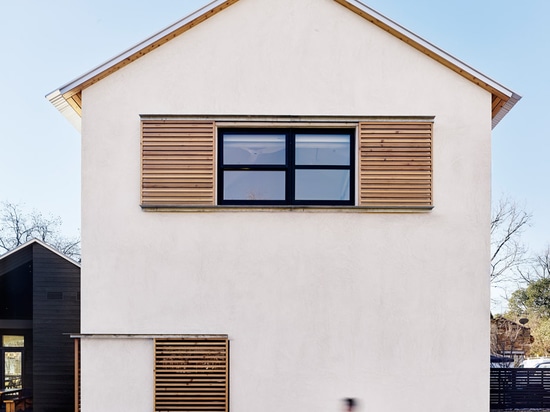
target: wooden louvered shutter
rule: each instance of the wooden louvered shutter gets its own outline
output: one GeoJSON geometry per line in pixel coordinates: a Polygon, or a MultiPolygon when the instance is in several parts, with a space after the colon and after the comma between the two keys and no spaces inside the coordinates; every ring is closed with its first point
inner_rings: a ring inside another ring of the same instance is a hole
{"type": "Polygon", "coordinates": [[[432,206],[432,122],[365,122],[359,124],[360,144],[360,178],[360,194],[359,205],[364,206],[397,207],[432,206]]]}
{"type": "Polygon", "coordinates": [[[207,121],[149,120],[143,120],[142,125],[142,150],[141,203],[143,207],[174,207],[192,205],[214,205],[214,123],[207,121]]]}
{"type": "Polygon", "coordinates": [[[155,411],[191,411],[228,412],[228,386],[229,344],[228,339],[221,338],[217,339],[192,338],[176,339],[155,339],[155,411]]]}

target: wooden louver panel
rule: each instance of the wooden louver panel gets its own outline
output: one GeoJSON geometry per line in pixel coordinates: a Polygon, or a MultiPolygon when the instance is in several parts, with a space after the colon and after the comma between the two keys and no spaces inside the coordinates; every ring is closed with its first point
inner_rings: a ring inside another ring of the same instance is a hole
{"type": "Polygon", "coordinates": [[[81,412],[81,359],[80,352],[81,354],[80,345],[80,338],[75,338],[74,341],[74,412],[81,412]]]}
{"type": "Polygon", "coordinates": [[[228,356],[229,348],[227,339],[198,339],[187,338],[183,339],[155,339],[155,412],[180,411],[207,411],[211,412],[228,411],[228,356]]]}
{"type": "Polygon", "coordinates": [[[141,203],[143,207],[163,207],[193,205],[214,205],[214,122],[167,120],[147,120],[142,122],[142,169],[141,182],[142,186],[141,203]]]}
{"type": "Polygon", "coordinates": [[[397,207],[432,206],[432,122],[365,122],[359,124],[360,142],[360,151],[359,155],[360,169],[360,194],[359,205],[364,206],[397,207]]]}

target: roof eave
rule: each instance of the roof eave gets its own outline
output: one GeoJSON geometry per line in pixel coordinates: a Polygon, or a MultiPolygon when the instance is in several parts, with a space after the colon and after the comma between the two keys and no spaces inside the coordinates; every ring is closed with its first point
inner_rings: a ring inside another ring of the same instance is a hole
{"type": "Polygon", "coordinates": [[[80,131],[80,119],[81,115],[80,108],[81,93],[83,89],[107,76],[121,67],[135,60],[185,31],[193,27],[239,0],[215,0],[206,5],[155,34],[75,79],[47,95],[46,98],[80,131]]]}
{"type": "Polygon", "coordinates": [[[522,97],[470,66],[438,47],[419,36],[373,9],[358,0],[334,0],[352,11],[370,21],[374,24],[390,33],[411,46],[433,58],[437,61],[491,93],[493,97],[502,100],[504,103],[500,108],[492,113],[492,127],[493,129],[522,97]]]}
{"type": "Polygon", "coordinates": [[[47,100],[76,128],[79,133],[81,132],[81,115],[71,106],[66,98],[62,94],[59,89],[52,92],[46,96],[47,100]]]}
{"type": "Polygon", "coordinates": [[[194,26],[203,21],[204,17],[209,17],[218,11],[238,1],[239,0],[215,0],[169,26],[102,64],[70,82],[60,88],[60,92],[63,94],[73,91],[94,78],[108,71],[113,67],[128,59],[133,60],[141,55],[149,47],[163,40],[167,41],[176,36],[175,33],[189,25],[194,26]]]}
{"type": "Polygon", "coordinates": [[[492,129],[494,129],[498,124],[507,114],[515,105],[522,97],[516,93],[512,93],[512,95],[496,114],[492,119],[492,129]]]}
{"type": "MultiPolygon", "coordinates": [[[[80,131],[81,117],[81,94],[83,89],[100,80],[127,64],[133,61],[233,4],[239,0],[215,0],[159,32],[63,86],[46,96],[49,101],[80,131]]],[[[499,104],[492,110],[492,127],[493,129],[522,97],[417,35],[358,0],[334,0],[340,4],[393,35],[491,93],[493,97],[499,104]]]]}

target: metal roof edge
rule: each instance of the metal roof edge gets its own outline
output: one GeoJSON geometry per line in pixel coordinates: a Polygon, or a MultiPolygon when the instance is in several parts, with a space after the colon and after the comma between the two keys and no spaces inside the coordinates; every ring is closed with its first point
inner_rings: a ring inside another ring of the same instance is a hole
{"type": "Polygon", "coordinates": [[[62,95],[60,90],[56,90],[46,95],[46,98],[65,118],[76,128],[79,133],[81,132],[81,117],[67,101],[62,95]]]}
{"type": "Polygon", "coordinates": [[[165,28],[153,35],[131,47],[125,51],[107,61],[59,88],[60,93],[63,94],[78,87],[87,81],[104,72],[110,68],[158,41],[166,36],[206,14],[217,7],[227,2],[229,0],[214,0],[201,8],[165,28]]]}
{"type": "MultiPolygon", "coordinates": [[[[521,96],[455,57],[363,3],[359,0],[333,0],[353,11],[357,10],[375,20],[374,24],[377,24],[402,40],[421,51],[426,53],[440,63],[469,79],[482,88],[490,92],[495,96],[495,92],[506,97],[506,102],[492,119],[493,129],[521,98],[521,96]]],[[[142,52],[149,47],[155,47],[155,44],[188,25],[193,28],[193,22],[213,11],[217,8],[226,4],[231,5],[239,0],[215,0],[174,23],[123,52],[45,96],[69,121],[80,133],[81,129],[81,116],[67,100],[71,98],[66,93],[77,91],[95,78],[105,73],[142,52]]]]}
{"type": "Polygon", "coordinates": [[[510,98],[516,93],[475,69],[449,53],[414,33],[408,29],[385,16],[358,0],[334,0],[340,2],[344,2],[356,7],[362,11],[370,15],[393,30],[410,39],[427,50],[437,55],[443,59],[454,65],[459,69],[477,78],[506,96],[510,98]]]}
{"type": "Polygon", "coordinates": [[[24,243],[4,254],[0,256],[0,261],[8,257],[31,245],[31,244],[36,243],[47,249],[53,253],[59,256],[73,264],[81,269],[81,264],[77,262],[71,258],[65,255],[61,252],[44,242],[36,238],[34,238],[24,243]]]}
{"type": "Polygon", "coordinates": [[[101,74],[147,47],[152,45],[159,40],[199,18],[205,15],[216,8],[232,0],[215,0],[179,20],[123,52],[119,54],[57,89],[48,94],[46,97],[77,130],[81,133],[81,116],[68,102],[64,94],[79,88],[88,81],[101,74]]]}
{"type": "Polygon", "coordinates": [[[506,115],[515,105],[522,98],[520,95],[513,93],[511,97],[499,111],[495,117],[493,117],[492,122],[492,128],[493,130],[506,115]]]}

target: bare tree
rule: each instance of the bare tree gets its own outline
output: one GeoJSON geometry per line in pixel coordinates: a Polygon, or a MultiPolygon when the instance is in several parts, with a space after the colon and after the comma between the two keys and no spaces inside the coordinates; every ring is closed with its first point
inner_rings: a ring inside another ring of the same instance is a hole
{"type": "Polygon", "coordinates": [[[527,260],[526,264],[516,268],[517,278],[518,284],[522,284],[528,286],[541,280],[550,278],[550,246],[547,246],[547,248],[539,254],[534,254],[527,260]]]}
{"type": "Polygon", "coordinates": [[[60,252],[78,261],[80,260],[80,242],[79,238],[68,238],[61,235],[60,230],[62,223],[61,218],[52,216],[46,217],[40,213],[35,211],[27,214],[19,205],[8,202],[2,202],[0,205],[0,254],[7,252],[35,238],[40,240],[48,244],[56,249],[60,252]]]}
{"type": "MultiPolygon", "coordinates": [[[[533,274],[535,279],[545,279],[550,278],[550,246],[547,246],[546,250],[544,250],[541,254],[537,255],[533,258],[533,274]]],[[[530,281],[533,279],[526,279],[526,281],[530,281]]]]}
{"type": "Polygon", "coordinates": [[[491,224],[491,257],[490,278],[493,285],[509,280],[521,273],[523,265],[528,261],[526,255],[527,249],[521,242],[521,234],[530,224],[532,215],[527,212],[516,203],[508,198],[502,198],[494,209],[491,224]]]}

